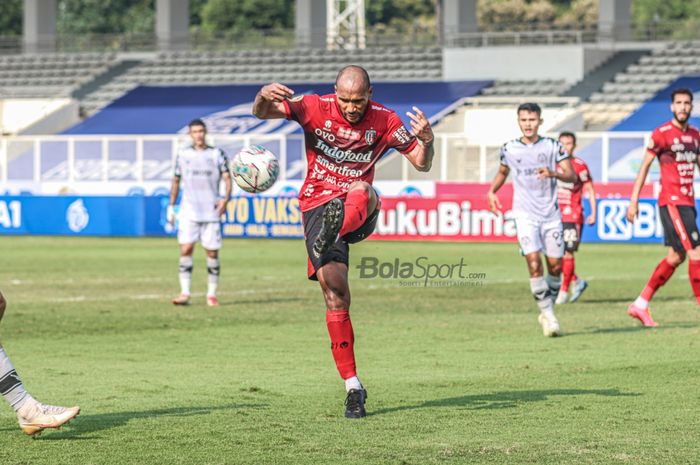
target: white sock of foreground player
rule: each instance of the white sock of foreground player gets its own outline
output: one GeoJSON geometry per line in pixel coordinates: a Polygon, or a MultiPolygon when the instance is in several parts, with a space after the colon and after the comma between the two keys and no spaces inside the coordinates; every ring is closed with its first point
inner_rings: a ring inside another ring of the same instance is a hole
{"type": "Polygon", "coordinates": [[[220,271],[220,263],[218,258],[213,258],[207,257],[208,283],[208,287],[207,296],[215,296],[217,291],[218,284],[220,271]]]}
{"type": "Polygon", "coordinates": [[[530,285],[532,294],[534,297],[541,312],[547,314],[553,314],[553,302],[549,286],[544,277],[530,278],[530,285]]]}
{"type": "Polygon", "coordinates": [[[0,345],[0,393],[7,401],[11,405],[16,412],[28,402],[33,402],[34,400],[30,394],[25,390],[20,379],[4,349],[0,345]]]}
{"type": "Polygon", "coordinates": [[[193,260],[191,256],[181,256],[179,263],[179,278],[181,289],[181,294],[190,296],[191,281],[193,266],[193,260]]]}
{"type": "Polygon", "coordinates": [[[548,274],[545,279],[550,291],[551,295],[555,296],[559,293],[561,286],[561,276],[555,276],[548,274]]]}

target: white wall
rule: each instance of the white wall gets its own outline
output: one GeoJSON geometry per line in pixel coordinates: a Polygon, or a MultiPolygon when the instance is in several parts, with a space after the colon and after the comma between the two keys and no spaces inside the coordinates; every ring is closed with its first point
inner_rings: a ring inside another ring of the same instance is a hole
{"type": "Polygon", "coordinates": [[[562,79],[572,84],[582,79],[584,75],[608,59],[615,51],[580,45],[544,45],[542,46],[505,46],[462,48],[445,48],[443,52],[443,75],[446,80],[481,79],[508,80],[525,80],[562,79]]]}
{"type": "Polygon", "coordinates": [[[55,134],[79,122],[79,105],[77,101],[70,99],[5,99],[0,101],[0,134],[55,134]]]}

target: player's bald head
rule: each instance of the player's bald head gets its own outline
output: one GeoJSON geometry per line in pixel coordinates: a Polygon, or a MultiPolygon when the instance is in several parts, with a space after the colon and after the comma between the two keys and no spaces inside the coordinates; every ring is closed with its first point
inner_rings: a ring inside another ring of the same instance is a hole
{"type": "Polygon", "coordinates": [[[365,92],[370,90],[371,86],[369,75],[365,69],[356,65],[348,65],[340,70],[337,76],[335,84],[337,89],[341,88],[349,92],[365,92]]]}

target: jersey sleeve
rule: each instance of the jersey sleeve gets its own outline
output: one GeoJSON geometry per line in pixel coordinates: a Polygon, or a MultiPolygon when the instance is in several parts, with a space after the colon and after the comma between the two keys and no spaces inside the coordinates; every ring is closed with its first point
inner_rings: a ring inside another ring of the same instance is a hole
{"type": "Polygon", "coordinates": [[[593,181],[588,167],[585,163],[581,163],[582,168],[581,169],[578,174],[578,176],[582,184],[592,183],[593,181]]]}
{"type": "Polygon", "coordinates": [[[555,141],[554,148],[555,161],[557,164],[565,160],[570,158],[570,154],[566,151],[562,145],[562,144],[557,141],[555,141]]]}
{"type": "Polygon", "coordinates": [[[229,171],[229,167],[228,158],[223,150],[219,149],[218,148],[217,166],[218,165],[220,174],[221,173],[228,173],[229,171]]]}
{"type": "Polygon", "coordinates": [[[505,144],[501,147],[499,155],[500,160],[500,164],[506,166],[510,166],[508,165],[507,156],[507,144],[505,144]]]}
{"type": "Polygon", "coordinates": [[[664,141],[660,131],[656,128],[652,133],[647,146],[647,152],[657,157],[663,152],[664,141]]]}
{"type": "Polygon", "coordinates": [[[397,150],[403,154],[410,152],[418,143],[417,139],[406,127],[396,113],[391,113],[388,120],[387,131],[389,135],[388,144],[389,147],[397,150]]]}
{"type": "Polygon", "coordinates": [[[320,96],[313,94],[306,95],[299,95],[282,101],[285,107],[286,119],[297,121],[303,127],[310,122],[313,111],[318,108],[320,96]]]}

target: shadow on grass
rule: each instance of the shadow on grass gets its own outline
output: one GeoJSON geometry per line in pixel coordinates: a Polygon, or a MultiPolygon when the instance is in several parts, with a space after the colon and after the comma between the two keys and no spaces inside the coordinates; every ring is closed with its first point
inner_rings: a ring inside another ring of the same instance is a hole
{"type": "MultiPolygon", "coordinates": [[[[586,297],[581,300],[576,301],[575,304],[579,305],[594,304],[609,304],[626,303],[628,305],[634,302],[636,295],[634,296],[623,297],[597,298],[588,298],[586,297]]],[[[689,301],[688,296],[654,296],[654,302],[664,302],[685,301],[689,301]]]]}
{"type": "Polygon", "coordinates": [[[564,333],[566,337],[581,335],[602,334],[610,334],[629,333],[650,331],[651,332],[662,331],[668,329],[687,329],[698,328],[699,323],[695,322],[687,322],[685,323],[665,324],[661,323],[659,327],[645,327],[639,324],[631,323],[634,325],[632,326],[605,328],[592,328],[582,331],[568,332],[564,333]]]}
{"type": "Polygon", "coordinates": [[[100,414],[82,414],[70,423],[70,430],[60,431],[45,436],[41,435],[36,438],[40,440],[78,440],[94,439],[98,437],[90,437],[89,434],[122,426],[133,420],[147,420],[160,419],[164,417],[186,417],[210,414],[215,411],[249,409],[259,409],[267,407],[267,404],[233,404],[224,406],[210,407],[188,407],[148,410],[142,411],[115,412],[100,414]]]}
{"type": "Polygon", "coordinates": [[[543,402],[554,396],[568,396],[591,395],[610,397],[626,397],[639,396],[639,393],[623,393],[616,389],[552,389],[550,390],[515,391],[503,391],[487,394],[470,395],[433,400],[414,405],[391,407],[376,410],[367,414],[372,415],[378,415],[416,409],[448,407],[464,408],[469,410],[514,408],[522,404],[534,402],[543,402]]]}

